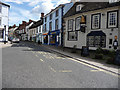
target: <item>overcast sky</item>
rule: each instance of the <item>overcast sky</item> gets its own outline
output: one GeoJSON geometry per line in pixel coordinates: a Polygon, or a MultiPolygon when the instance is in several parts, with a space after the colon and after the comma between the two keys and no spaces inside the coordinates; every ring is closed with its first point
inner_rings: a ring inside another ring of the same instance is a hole
{"type": "Polygon", "coordinates": [[[23,19],[24,21],[28,21],[30,19],[34,20],[38,20],[40,17],[41,12],[47,13],[52,9],[53,9],[60,4],[67,3],[71,1],[69,0],[0,0],[1,1],[5,3],[10,5],[9,18],[9,25],[17,24],[18,26],[21,22],[22,24],[23,19]]]}

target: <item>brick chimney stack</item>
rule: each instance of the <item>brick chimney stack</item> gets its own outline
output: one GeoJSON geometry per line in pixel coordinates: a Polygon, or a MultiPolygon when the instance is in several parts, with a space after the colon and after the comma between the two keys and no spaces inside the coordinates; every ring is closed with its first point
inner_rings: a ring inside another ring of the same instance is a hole
{"type": "Polygon", "coordinates": [[[22,21],[22,24],[26,24],[26,21],[22,21]]]}
{"type": "Polygon", "coordinates": [[[44,15],[44,13],[41,13],[41,19],[43,19],[44,15]]]}

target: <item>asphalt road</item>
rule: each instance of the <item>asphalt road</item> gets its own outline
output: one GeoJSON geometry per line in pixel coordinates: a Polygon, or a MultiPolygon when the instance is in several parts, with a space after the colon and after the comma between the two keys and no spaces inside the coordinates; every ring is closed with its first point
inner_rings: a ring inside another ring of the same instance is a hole
{"type": "Polygon", "coordinates": [[[106,73],[102,71],[88,66],[74,61],[72,59],[53,52],[54,51],[49,50],[46,48],[42,46],[35,45],[34,43],[26,42],[21,42],[17,44],[14,44],[10,47],[3,48],[2,51],[2,87],[5,88],[118,88],[119,83],[118,82],[118,77],[111,74],[106,73]]]}

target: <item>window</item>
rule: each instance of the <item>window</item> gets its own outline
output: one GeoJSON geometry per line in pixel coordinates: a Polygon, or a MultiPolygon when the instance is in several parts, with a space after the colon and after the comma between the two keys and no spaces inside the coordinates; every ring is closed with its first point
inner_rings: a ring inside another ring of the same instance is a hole
{"type": "Polygon", "coordinates": [[[77,41],[77,31],[68,31],[68,41],[77,41]]]}
{"type": "Polygon", "coordinates": [[[45,22],[47,22],[47,17],[45,17],[45,22]]]}
{"type": "Polygon", "coordinates": [[[56,18],[58,16],[59,12],[59,10],[57,10],[56,13],[56,18]]]}
{"type": "Polygon", "coordinates": [[[90,28],[95,29],[100,29],[100,24],[101,14],[93,14],[91,20],[92,18],[91,22],[92,26],[91,24],[92,27],[90,28]]]}
{"type": "Polygon", "coordinates": [[[55,22],[55,29],[58,30],[58,25],[59,27],[58,20],[59,19],[56,19],[55,22]]]}
{"type": "Polygon", "coordinates": [[[78,16],[75,20],[75,30],[80,30],[80,22],[81,18],[79,17],[78,16]]]}
{"type": "Polygon", "coordinates": [[[87,40],[87,45],[90,47],[105,47],[106,45],[106,37],[104,36],[88,36],[87,38],[88,42],[87,40]]]}
{"type": "Polygon", "coordinates": [[[112,39],[109,39],[109,44],[112,45],[112,39]]]}
{"type": "Polygon", "coordinates": [[[117,27],[118,25],[118,11],[111,11],[107,13],[108,20],[106,21],[108,21],[107,26],[109,28],[117,27]]]}
{"type": "Polygon", "coordinates": [[[52,18],[52,14],[50,14],[50,21],[52,18]]]}
{"type": "Polygon", "coordinates": [[[46,31],[46,23],[45,25],[45,33],[46,31]]]}
{"type": "Polygon", "coordinates": [[[76,7],[76,11],[80,11],[81,9],[81,5],[77,5],[76,7]]]}
{"type": "Polygon", "coordinates": [[[41,32],[41,26],[39,26],[39,32],[41,32]]]}
{"type": "Polygon", "coordinates": [[[69,20],[68,21],[68,31],[73,31],[73,19],[69,20]]]}
{"type": "Polygon", "coordinates": [[[0,38],[3,38],[3,30],[0,30],[0,38]]]}
{"type": "Polygon", "coordinates": [[[2,25],[2,18],[0,18],[0,25],[2,25]]]}
{"type": "Polygon", "coordinates": [[[0,14],[2,11],[2,5],[0,3],[0,14]]]}
{"type": "Polygon", "coordinates": [[[49,25],[49,30],[52,31],[52,22],[50,22],[49,25]]]}

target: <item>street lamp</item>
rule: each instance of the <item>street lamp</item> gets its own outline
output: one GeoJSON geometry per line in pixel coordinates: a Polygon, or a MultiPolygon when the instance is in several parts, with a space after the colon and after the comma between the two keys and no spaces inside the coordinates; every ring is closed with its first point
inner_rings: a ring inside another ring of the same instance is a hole
{"type": "Polygon", "coordinates": [[[6,44],[6,24],[4,27],[5,33],[5,37],[4,44],[6,44]]]}

